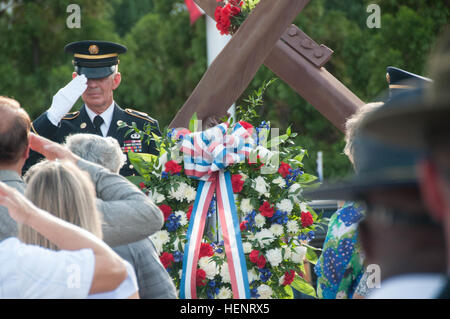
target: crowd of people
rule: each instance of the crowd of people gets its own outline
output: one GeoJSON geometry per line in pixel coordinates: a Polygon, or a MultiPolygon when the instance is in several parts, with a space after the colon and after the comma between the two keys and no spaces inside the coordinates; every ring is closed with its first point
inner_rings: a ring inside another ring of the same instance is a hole
{"type": "MultiPolygon", "coordinates": [[[[17,100],[0,96],[0,242],[0,298],[177,298],[176,288],[160,260],[149,236],[161,229],[164,221],[162,212],[148,197],[124,177],[133,174],[134,170],[123,154],[130,150],[156,154],[155,144],[141,144],[140,135],[126,138],[119,122],[134,122],[141,130],[148,124],[156,135],[160,135],[158,122],[144,113],[128,109],[123,110],[114,102],[113,92],[121,82],[118,55],[127,49],[115,43],[97,41],[82,41],[66,45],[66,51],[74,55],[73,80],[54,95],[51,107],[33,122],[17,100]],[[80,111],[68,113],[80,96],[85,104],[80,111]]],[[[352,163],[355,173],[351,179],[323,186],[304,195],[312,199],[335,199],[345,201],[341,208],[331,217],[323,250],[316,266],[318,298],[449,298],[448,276],[450,257],[450,130],[447,121],[450,111],[450,38],[448,32],[442,39],[430,63],[430,79],[394,68],[388,68],[388,80],[391,94],[385,101],[363,105],[346,123],[346,146],[344,151],[352,163]],[[381,283],[373,282],[373,275],[379,275],[381,283]]]]}
{"type": "Polygon", "coordinates": [[[355,173],[351,178],[322,186],[306,195],[314,199],[333,199],[346,201],[342,207],[331,217],[321,256],[315,268],[318,279],[318,295],[322,298],[406,298],[421,299],[449,297],[450,245],[450,203],[449,196],[450,130],[447,123],[450,113],[449,95],[450,79],[450,35],[448,30],[440,40],[428,64],[431,79],[389,66],[387,74],[390,94],[385,101],[363,105],[346,123],[346,145],[344,151],[354,165],[355,173]]]}

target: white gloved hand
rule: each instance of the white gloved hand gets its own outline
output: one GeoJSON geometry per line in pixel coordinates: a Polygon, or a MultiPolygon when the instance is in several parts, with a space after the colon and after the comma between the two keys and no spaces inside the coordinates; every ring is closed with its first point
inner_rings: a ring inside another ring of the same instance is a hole
{"type": "Polygon", "coordinates": [[[47,117],[56,127],[59,123],[66,113],[68,113],[81,95],[83,94],[87,87],[87,79],[83,73],[81,76],[77,76],[64,87],[59,90],[53,97],[51,106],[47,112],[47,117]]]}

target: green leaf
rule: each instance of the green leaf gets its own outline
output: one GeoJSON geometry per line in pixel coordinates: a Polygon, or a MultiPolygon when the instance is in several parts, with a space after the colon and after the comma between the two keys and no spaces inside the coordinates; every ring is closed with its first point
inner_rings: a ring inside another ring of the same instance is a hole
{"type": "Polygon", "coordinates": [[[312,182],[316,180],[317,180],[317,176],[316,176],[309,174],[305,173],[298,177],[298,182],[301,183],[307,184],[312,182]]]}
{"type": "Polygon", "coordinates": [[[137,186],[139,187],[139,185],[141,182],[145,182],[145,179],[141,176],[127,176],[126,178],[132,183],[137,186]]]}
{"type": "Polygon", "coordinates": [[[301,277],[297,275],[296,275],[294,280],[291,284],[292,288],[293,288],[307,295],[317,298],[317,296],[314,288],[311,284],[301,277]]]}
{"type": "Polygon", "coordinates": [[[283,142],[284,142],[290,137],[286,134],[279,136],[271,139],[267,144],[266,148],[270,149],[271,148],[277,146],[283,142]]]}
{"type": "Polygon", "coordinates": [[[128,157],[130,161],[136,170],[141,176],[145,176],[149,174],[150,174],[152,166],[154,166],[152,164],[157,160],[157,156],[152,154],[128,152],[128,157]]]}
{"type": "Polygon", "coordinates": [[[189,130],[192,132],[196,132],[197,130],[197,128],[198,118],[196,113],[194,113],[189,122],[189,130]]]}
{"type": "Polygon", "coordinates": [[[289,296],[285,299],[293,299],[294,297],[292,287],[288,285],[284,286],[285,293],[286,292],[288,295],[289,296]]]}
{"type": "Polygon", "coordinates": [[[306,256],[307,261],[315,265],[317,263],[318,257],[314,250],[309,247],[307,247],[306,256]]]}

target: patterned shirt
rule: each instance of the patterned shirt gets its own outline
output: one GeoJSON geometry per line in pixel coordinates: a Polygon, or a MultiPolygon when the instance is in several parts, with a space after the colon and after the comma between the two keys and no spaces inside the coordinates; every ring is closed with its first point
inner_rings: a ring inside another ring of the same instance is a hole
{"type": "Polygon", "coordinates": [[[352,297],[364,272],[363,261],[360,244],[357,238],[358,234],[357,228],[358,224],[364,216],[363,208],[356,203],[346,202],[343,207],[335,212],[330,219],[328,227],[328,231],[324,243],[322,253],[315,267],[315,271],[317,276],[317,293],[319,298],[328,299],[343,299],[352,297]]]}

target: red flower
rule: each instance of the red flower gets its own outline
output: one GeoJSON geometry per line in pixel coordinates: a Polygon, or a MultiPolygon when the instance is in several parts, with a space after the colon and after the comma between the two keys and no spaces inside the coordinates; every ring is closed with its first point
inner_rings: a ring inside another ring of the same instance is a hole
{"type": "Polygon", "coordinates": [[[146,186],[144,182],[140,182],[142,183],[139,183],[139,187],[142,189],[144,189],[146,186]]]}
{"type": "Polygon", "coordinates": [[[272,217],[274,213],[274,209],[270,204],[269,202],[265,201],[264,202],[259,208],[260,214],[266,217],[272,217]]]}
{"type": "Polygon", "coordinates": [[[238,5],[237,1],[233,1],[228,3],[223,7],[219,6],[215,9],[214,17],[216,21],[216,26],[218,30],[219,30],[221,34],[229,34],[231,25],[231,18],[241,12],[242,0],[238,5]]]}
{"type": "Polygon", "coordinates": [[[280,166],[278,170],[278,171],[282,176],[284,178],[288,175],[290,174],[289,169],[291,169],[291,166],[289,164],[282,162],[281,162],[280,166]]]}
{"type": "Polygon", "coordinates": [[[244,182],[241,175],[239,174],[235,174],[231,176],[231,180],[232,184],[233,193],[238,193],[242,191],[243,186],[244,182]]]}
{"type": "Polygon", "coordinates": [[[199,253],[199,258],[206,257],[210,257],[214,255],[214,253],[213,249],[210,244],[206,243],[201,243],[201,245],[199,253]]]}
{"type": "Polygon", "coordinates": [[[193,208],[193,205],[190,205],[187,212],[186,213],[187,219],[190,220],[193,208]]]}
{"type": "Polygon", "coordinates": [[[246,221],[242,221],[240,224],[240,230],[243,231],[247,229],[247,225],[248,221],[244,220],[246,221]]]}
{"type": "Polygon", "coordinates": [[[284,275],[284,280],[283,284],[284,286],[289,285],[293,282],[295,275],[295,271],[293,270],[288,270],[290,271],[286,271],[284,275]]]}
{"type": "Polygon", "coordinates": [[[206,279],[206,272],[202,269],[198,268],[196,274],[196,286],[205,286],[207,282],[206,279]]]}
{"type": "Polygon", "coordinates": [[[164,220],[167,220],[169,216],[173,213],[172,208],[169,206],[164,204],[159,206],[160,210],[162,211],[164,216],[164,220]]]}
{"type": "Polygon", "coordinates": [[[165,163],[165,172],[169,173],[172,175],[176,174],[181,172],[182,167],[178,163],[173,160],[171,160],[165,163]]]}
{"type": "Polygon", "coordinates": [[[309,212],[301,212],[301,219],[302,227],[305,228],[310,226],[313,225],[313,218],[311,213],[309,212]]]}
{"type": "Polygon", "coordinates": [[[174,261],[174,257],[171,253],[163,252],[161,256],[160,255],[160,260],[163,265],[166,269],[171,266],[174,261]]]}
{"type": "Polygon", "coordinates": [[[256,250],[252,250],[252,251],[249,256],[250,261],[255,264],[256,264],[258,268],[264,268],[266,264],[266,260],[264,256],[260,251],[256,250]]]}

